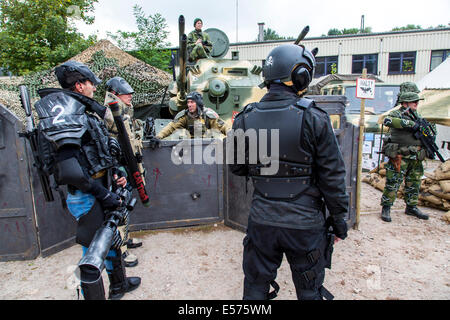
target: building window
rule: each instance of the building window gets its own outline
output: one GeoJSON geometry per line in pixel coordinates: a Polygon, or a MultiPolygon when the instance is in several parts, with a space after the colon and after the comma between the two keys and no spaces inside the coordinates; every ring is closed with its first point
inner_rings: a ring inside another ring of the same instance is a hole
{"type": "Polygon", "coordinates": [[[399,53],[389,53],[389,63],[388,74],[397,74],[414,73],[415,71],[416,52],[403,52],[399,53]]]}
{"type": "Polygon", "coordinates": [[[315,77],[319,77],[324,76],[329,74],[333,74],[337,73],[338,69],[338,56],[329,56],[325,57],[317,57],[316,60],[316,66],[315,77]]]}
{"type": "Polygon", "coordinates": [[[450,49],[446,49],[448,50],[442,50],[432,51],[431,56],[430,71],[432,71],[434,69],[444,61],[446,60],[446,58],[450,56],[450,49]]]}
{"type": "Polygon", "coordinates": [[[367,68],[368,75],[369,74],[377,75],[378,71],[378,54],[368,54],[366,55],[353,55],[352,60],[352,73],[355,74],[361,74],[364,68],[367,68]]]}

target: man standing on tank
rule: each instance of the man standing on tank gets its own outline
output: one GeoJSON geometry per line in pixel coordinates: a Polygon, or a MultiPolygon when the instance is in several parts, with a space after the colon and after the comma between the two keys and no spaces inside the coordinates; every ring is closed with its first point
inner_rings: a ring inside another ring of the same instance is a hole
{"type": "MultiPolygon", "coordinates": [[[[235,175],[251,177],[255,189],[249,216],[247,232],[244,242],[243,262],[244,280],[243,299],[248,300],[266,300],[275,298],[280,286],[274,281],[285,253],[290,266],[298,300],[312,300],[333,299],[331,293],[323,287],[326,267],[330,267],[335,234],[339,239],[347,238],[347,225],[344,219],[348,211],[348,197],[345,184],[345,165],[328,114],[316,105],[314,101],[302,97],[313,77],[316,63],[314,55],[302,46],[287,43],[274,49],[268,55],[264,68],[264,79],[269,91],[259,103],[253,103],[245,107],[236,117],[233,127],[237,139],[236,130],[255,130],[258,141],[252,141],[256,146],[260,146],[261,141],[265,136],[270,143],[273,129],[279,131],[279,156],[271,154],[271,161],[278,161],[280,170],[274,175],[268,175],[266,160],[258,157],[256,163],[250,163],[249,142],[245,142],[245,151],[235,149],[235,160],[239,153],[245,153],[245,163],[230,164],[230,169],[235,175]],[[325,216],[325,205],[331,214],[327,220],[325,216]],[[271,285],[276,291],[270,292],[271,285]],[[332,233],[327,232],[331,226],[332,233]],[[266,135],[261,134],[266,129],[266,135]]],[[[266,150],[273,150],[269,144],[266,150]]]]}

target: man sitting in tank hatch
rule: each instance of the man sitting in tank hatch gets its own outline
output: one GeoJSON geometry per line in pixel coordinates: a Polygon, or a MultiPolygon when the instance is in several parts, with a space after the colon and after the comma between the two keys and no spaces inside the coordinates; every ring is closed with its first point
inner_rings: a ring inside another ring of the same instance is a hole
{"type": "Polygon", "coordinates": [[[212,47],[212,43],[208,34],[202,31],[203,23],[200,18],[196,18],[194,21],[195,30],[194,30],[188,34],[187,40],[188,58],[189,62],[194,62],[199,59],[204,58],[209,58],[211,55],[212,47]]]}
{"type": "Polygon", "coordinates": [[[187,104],[188,108],[178,113],[172,122],[171,122],[164,128],[159,133],[156,138],[160,140],[169,136],[176,130],[187,129],[192,139],[201,133],[202,137],[205,137],[207,130],[217,131],[224,135],[227,135],[228,128],[223,120],[219,118],[218,114],[212,109],[204,107],[202,95],[197,92],[192,92],[186,96],[187,104]]]}

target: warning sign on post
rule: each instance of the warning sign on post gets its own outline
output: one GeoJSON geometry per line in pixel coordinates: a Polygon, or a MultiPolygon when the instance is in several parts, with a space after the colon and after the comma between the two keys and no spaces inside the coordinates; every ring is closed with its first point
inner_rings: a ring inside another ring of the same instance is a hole
{"type": "Polygon", "coordinates": [[[356,91],[356,97],[362,99],[374,99],[375,97],[375,80],[369,79],[358,78],[357,80],[356,91]]]}

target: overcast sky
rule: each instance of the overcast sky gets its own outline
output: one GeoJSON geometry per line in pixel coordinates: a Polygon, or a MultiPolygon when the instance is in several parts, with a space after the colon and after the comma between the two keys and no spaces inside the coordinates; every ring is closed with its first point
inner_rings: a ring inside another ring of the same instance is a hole
{"type": "Polygon", "coordinates": [[[133,0],[100,0],[95,6],[95,23],[88,26],[77,22],[78,29],[86,35],[97,34],[99,39],[106,38],[106,31],[114,32],[118,30],[127,31],[137,30],[133,13],[133,7],[136,3],[141,6],[146,14],[160,13],[167,21],[170,33],[168,39],[172,46],[177,46],[177,23],[179,15],[183,14],[186,19],[186,34],[193,29],[193,20],[197,17],[203,18],[204,28],[218,28],[226,33],[231,43],[252,41],[256,40],[258,33],[258,22],[265,22],[265,27],[275,30],[280,36],[290,36],[296,38],[305,25],[310,25],[310,32],[307,37],[320,36],[327,33],[330,28],[359,28],[361,24],[361,16],[365,15],[365,27],[372,27],[373,32],[389,31],[393,28],[410,24],[419,25],[423,28],[440,25],[450,25],[450,0],[375,0],[271,0],[224,0],[220,1],[210,0],[167,0],[163,1],[133,0]]]}

